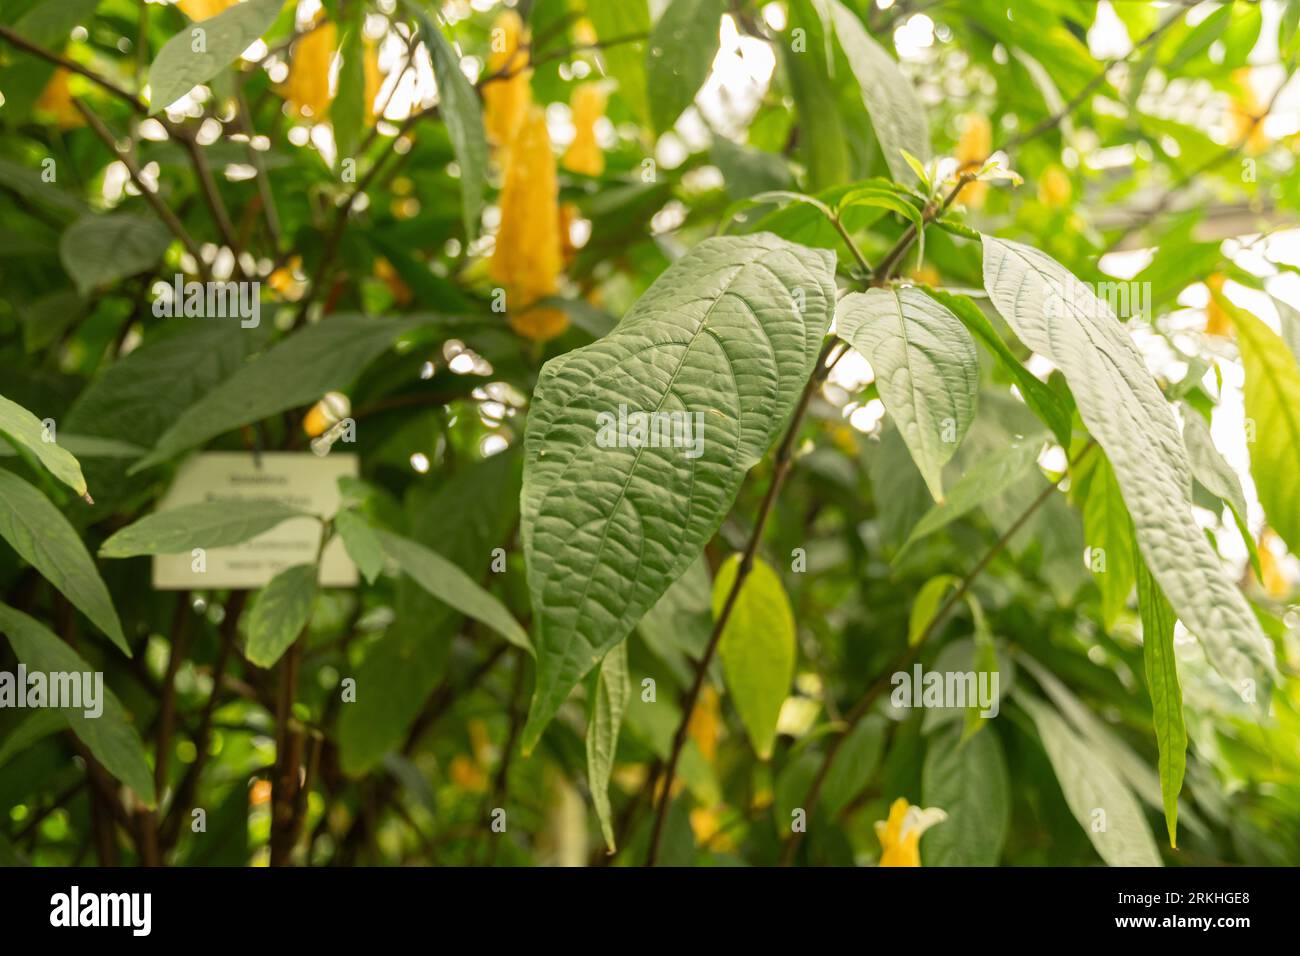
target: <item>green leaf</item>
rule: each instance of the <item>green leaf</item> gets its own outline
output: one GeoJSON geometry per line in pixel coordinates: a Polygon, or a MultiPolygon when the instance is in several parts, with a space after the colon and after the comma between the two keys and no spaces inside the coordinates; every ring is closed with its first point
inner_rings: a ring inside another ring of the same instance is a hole
{"type": "Polygon", "coordinates": [[[949,590],[959,586],[960,580],[953,574],[939,574],[927,581],[922,587],[913,601],[909,617],[908,638],[908,646],[915,645],[934,619],[939,607],[949,590]]]}
{"type": "Polygon", "coordinates": [[[125,277],[150,270],[159,262],[172,240],[172,235],[159,220],[147,216],[123,213],[85,216],[72,224],[61,234],[59,248],[62,265],[82,296],[125,277]]]}
{"type": "MultiPolygon", "coordinates": [[[[820,807],[827,817],[832,819],[858,795],[868,783],[879,764],[884,751],[886,720],[878,714],[869,714],[853,729],[840,747],[835,759],[828,770],[821,794],[820,807]]],[[[795,799],[801,801],[806,793],[808,780],[795,799]]],[[[787,813],[783,823],[788,827],[790,818],[787,813]]]]}
{"type": "Polygon", "coordinates": [[[46,430],[41,420],[21,406],[0,395],[0,431],[18,445],[30,452],[57,478],[83,497],[87,495],[87,486],[77,459],[70,453],[52,440],[46,440],[46,430]]]}
{"type": "Polygon", "coordinates": [[[979,380],[979,364],[975,344],[962,323],[946,308],[916,288],[889,288],[849,294],[840,301],[836,311],[836,332],[871,363],[882,401],[894,419],[936,502],[943,500],[942,469],[956,451],[974,417],[979,380]]]}
{"type": "Polygon", "coordinates": [[[1219,293],[1214,293],[1214,298],[1234,323],[1245,373],[1244,394],[1246,418],[1253,426],[1253,441],[1249,445],[1252,475],[1269,524],[1286,543],[1292,552],[1300,553],[1300,499],[1295,490],[1296,477],[1300,472],[1300,367],[1283,340],[1254,315],[1237,307],[1219,293]]]}
{"type": "Polygon", "coordinates": [[[199,23],[192,23],[169,39],[157,53],[149,70],[150,98],[150,114],[156,114],[186,94],[194,87],[210,80],[232,63],[270,28],[284,4],[284,0],[247,0],[199,23]]]}
{"type": "Polygon", "coordinates": [[[1191,470],[1175,418],[1131,338],[1107,306],[1090,289],[1049,256],[1030,247],[984,235],[984,282],[995,307],[1025,344],[1054,363],[1066,378],[1086,427],[1097,440],[1112,465],[1135,528],[1144,559],[1179,616],[1204,647],[1209,662],[1242,694],[1259,682],[1258,701],[1267,700],[1266,688],[1273,669],[1273,652],[1253,613],[1194,519],[1191,500],[1191,470]]]}
{"type": "Polygon", "coordinates": [[[472,240],[478,237],[483,206],[488,164],[488,149],[478,94],[461,69],[459,56],[440,31],[423,14],[418,13],[422,34],[431,57],[440,97],[439,114],[445,125],[458,163],[461,192],[462,212],[467,237],[472,240]]]}
{"type": "Polygon", "coordinates": [[[980,460],[953,485],[944,501],[931,507],[913,529],[899,551],[898,556],[902,555],[912,544],[956,520],[987,501],[994,499],[1015,484],[1036,462],[1041,444],[1035,441],[1013,442],[1005,450],[980,460]]]}
{"type": "MultiPolygon", "coordinates": [[[[1029,694],[1017,692],[1016,700],[1032,719],[1072,814],[1082,827],[1103,860],[1110,866],[1161,866],[1162,862],[1140,805],[1114,769],[1071,729],[1053,708],[1029,694]]],[[[968,745],[984,735],[980,735],[968,741],[968,745]]]]}
{"type": "MultiPolygon", "coordinates": [[[[779,576],[766,562],[756,558],[735,599],[720,640],[718,649],[729,694],[758,756],[765,761],[771,758],[779,715],[793,679],[796,655],[796,635],[793,613],[779,576]]],[[[714,581],[712,601],[714,618],[719,619],[737,578],[741,555],[732,555],[719,569],[714,581]]]]}
{"type": "Polygon", "coordinates": [[[650,115],[656,134],[671,128],[682,111],[689,107],[708,75],[719,46],[719,24],[724,8],[723,0],[671,0],[652,30],[646,56],[646,74],[649,88],[655,91],[649,102],[650,115]]]}
{"type": "Polygon", "coordinates": [[[348,11],[349,15],[340,49],[340,63],[337,80],[337,93],[330,105],[330,117],[338,156],[343,158],[354,157],[364,131],[366,115],[365,47],[361,7],[357,4],[348,11]]]}
{"type": "Polygon", "coordinates": [[[378,537],[371,525],[355,512],[343,509],[334,517],[334,525],[344,544],[346,551],[363,575],[368,583],[373,584],[384,569],[384,552],[378,537]]]}
{"type": "Polygon", "coordinates": [[[236,372],[184,411],[160,437],[152,451],[130,470],[135,473],[203,443],[227,431],[295,407],[313,403],[330,390],[346,390],[365,367],[390,347],[399,334],[413,327],[410,321],[338,314],[289,336],[255,360],[240,366],[236,372]]]}
{"type": "Polygon", "coordinates": [[[271,668],[307,627],[317,587],[318,570],[316,564],[302,564],[289,567],[278,573],[254,598],[249,609],[248,632],[245,654],[250,662],[260,667],[271,668]]]}
{"type": "Polygon", "coordinates": [[[984,346],[998,358],[1004,368],[1012,377],[1027,405],[1051,430],[1063,447],[1069,447],[1071,431],[1070,411],[1053,389],[1033,375],[1013,354],[979,306],[968,297],[924,286],[926,293],[948,308],[984,346]]]}
{"type": "Polygon", "coordinates": [[[416,542],[377,528],[376,534],[385,552],[405,573],[430,594],[467,616],[486,624],[512,644],[532,654],[533,650],[528,637],[503,604],[473,581],[464,571],[437,553],[416,542]]]}
{"type": "Polygon", "coordinates": [[[631,690],[628,674],[627,643],[622,641],[607,653],[598,670],[589,701],[589,715],[586,742],[588,784],[609,854],[617,851],[608,788],[616,753],[620,728],[631,690]]]}
{"type": "Polygon", "coordinates": [[[1208,15],[1188,33],[1171,58],[1163,68],[1170,75],[1175,75],[1192,59],[1209,49],[1223,33],[1231,19],[1233,4],[1225,4],[1208,15]]]}
{"type": "Polygon", "coordinates": [[[110,536],[101,546],[99,556],[106,558],[126,558],[144,555],[169,554],[189,551],[195,548],[219,548],[240,544],[292,518],[308,516],[305,512],[277,501],[249,500],[236,503],[225,501],[210,501],[176,507],[147,516],[110,536]]]}
{"type": "Polygon", "coordinates": [[[1177,848],[1178,797],[1182,786],[1186,767],[1187,733],[1184,721],[1182,698],[1174,646],[1175,614],[1135,549],[1139,611],[1142,622],[1145,673],[1152,702],[1154,724],[1159,752],[1158,767],[1163,806],[1171,847],[1177,848]]]}
{"type": "Polygon", "coordinates": [[[526,426],[522,534],[535,619],[538,656],[537,686],[523,739],[529,750],[570,691],[635,624],[697,557],[729,510],[746,471],[762,457],[788,418],[816,362],[834,301],[833,255],[789,244],[769,234],[706,239],[665,271],[607,337],[546,363],[539,378],[526,426]],[[677,441],[637,444],[634,430],[617,436],[621,414],[676,412],[677,441]]]}
{"type": "Polygon", "coordinates": [[[821,46],[813,39],[825,29],[820,23],[810,0],[790,0],[789,11],[791,32],[802,29],[807,49],[795,50],[790,43],[777,43],[799,122],[798,154],[807,170],[808,188],[820,190],[847,182],[854,176],[845,121],[837,107],[837,97],[827,69],[819,53],[821,46]]]}
{"type": "MultiPolygon", "coordinates": [[[[645,120],[649,115],[644,41],[618,43],[602,48],[599,55],[607,73],[617,79],[619,86],[619,97],[639,120],[645,120]]],[[[649,34],[652,26],[647,0],[622,0],[614,4],[606,0],[588,0],[585,4],[587,15],[595,29],[598,41],[604,43],[632,36],[649,34]]]]}
{"type": "MultiPolygon", "coordinates": [[[[58,710],[73,732],[108,771],[133,790],[149,808],[155,805],[153,776],[146,759],[141,739],[115,695],[105,686],[102,690],[102,712],[96,717],[86,717],[86,707],[63,708],[58,710]]],[[[0,631],[6,635],[17,658],[31,671],[54,673],[94,674],[95,669],[42,624],[16,609],[0,603],[0,631]]]]}
{"type": "Polygon", "coordinates": [[[1102,615],[1104,627],[1113,630],[1126,605],[1135,583],[1135,571],[1132,557],[1134,536],[1133,529],[1114,471],[1104,456],[1093,455],[1087,473],[1087,488],[1083,508],[1084,541],[1089,549],[1090,566],[1102,597],[1102,615]]]}
{"type": "Polygon", "coordinates": [[[903,153],[904,149],[924,162],[931,157],[929,130],[924,107],[911,83],[886,51],[870,37],[860,19],[838,0],[821,0],[829,10],[831,21],[859,87],[887,165],[894,180],[904,184],[917,181],[916,174],[903,153]]]}
{"type": "Polygon", "coordinates": [[[1251,562],[1257,576],[1261,576],[1257,546],[1246,519],[1248,514],[1246,499],[1238,476],[1214,445],[1209,425],[1197,410],[1184,402],[1182,410],[1184,423],[1182,434],[1193,474],[1203,487],[1228,505],[1250,554],[1251,562]]]}
{"type": "Polygon", "coordinates": [[[922,839],[922,854],[925,866],[997,866],[1008,831],[1010,818],[1010,785],[1002,746],[996,733],[986,732],[964,739],[960,728],[954,727],[929,739],[922,771],[922,805],[944,809],[947,815],[946,825],[926,831],[922,839]]]}
{"type": "Polygon", "coordinates": [[[95,565],[76,531],[60,511],[40,491],[10,472],[0,469],[0,534],[18,554],[52,584],[127,656],[131,655],[109,593],[95,565]]]}

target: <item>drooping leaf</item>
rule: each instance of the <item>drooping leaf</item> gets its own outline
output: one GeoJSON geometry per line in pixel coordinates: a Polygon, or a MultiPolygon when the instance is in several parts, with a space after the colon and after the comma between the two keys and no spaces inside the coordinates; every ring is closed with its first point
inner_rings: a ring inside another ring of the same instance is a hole
{"type": "Polygon", "coordinates": [[[914,88],[893,59],[868,33],[860,19],[839,0],[821,0],[829,10],[834,29],[861,90],[862,97],[892,177],[900,183],[911,183],[918,178],[902,152],[907,152],[923,161],[928,161],[931,155],[929,130],[924,107],[914,88]]]}
{"type": "MultiPolygon", "coordinates": [[[[102,687],[102,712],[95,716],[87,716],[88,706],[63,708],[57,711],[76,735],[106,769],[135,792],[146,805],[152,807],[155,801],[153,776],[146,759],[140,737],[117,698],[107,687],[102,687]]],[[[32,672],[94,675],[95,669],[42,624],[16,609],[0,603],[0,630],[8,639],[17,658],[32,672]]]]}
{"type": "Polygon", "coordinates": [[[172,241],[172,235],[160,220],[147,216],[125,213],[86,216],[73,223],[61,234],[59,247],[61,263],[80,293],[85,296],[98,288],[125,277],[151,269],[156,265],[172,241]]]}
{"type": "Polygon", "coordinates": [[[278,573],[253,599],[248,612],[248,636],[245,653],[250,662],[264,668],[272,667],[301,634],[307,625],[316,591],[318,570],[315,564],[302,564],[289,567],[278,573]]]}
{"type": "Polygon", "coordinates": [[[1017,692],[1016,701],[1029,715],[1033,721],[1071,812],[1106,863],[1112,866],[1161,866],[1162,862],[1142,810],[1131,792],[1113,768],[1073,731],[1053,708],[1029,694],[1017,692]]]}
{"type": "Polygon", "coordinates": [[[383,548],[373,528],[354,511],[344,510],[338,513],[334,520],[335,527],[343,541],[346,551],[366,579],[368,583],[373,584],[383,570],[384,562],[383,548]]]}
{"type": "Polygon", "coordinates": [[[26,561],[57,589],[100,630],[129,657],[131,653],[107,588],[78,534],[61,512],[39,491],[13,473],[0,469],[0,536],[26,561]]]}
{"type": "Polygon", "coordinates": [[[954,727],[929,738],[922,773],[922,804],[946,811],[946,825],[928,830],[923,837],[920,849],[926,866],[995,866],[999,862],[1010,822],[1010,784],[1001,744],[996,733],[988,732],[965,737],[959,728],[954,727]]]}
{"type": "Polygon", "coordinates": [[[1236,306],[1218,292],[1213,297],[1234,323],[1245,373],[1245,409],[1248,422],[1253,424],[1253,440],[1249,445],[1252,475],[1269,524],[1294,552],[1300,552],[1300,496],[1296,495],[1295,482],[1300,470],[1300,365],[1283,340],[1255,316],[1236,306]]]}
{"type": "MultiPolygon", "coordinates": [[[[819,804],[820,809],[832,819],[858,795],[868,783],[879,764],[884,751],[886,727],[886,720],[878,714],[868,714],[849,734],[841,746],[827,773],[819,804]]],[[[806,792],[806,788],[798,794],[800,801],[806,792]]]]}
{"type": "Polygon", "coordinates": [[[467,236],[471,240],[478,238],[488,164],[488,150],[479,97],[461,69],[459,56],[438,28],[420,12],[421,31],[431,57],[440,97],[440,115],[446,126],[459,167],[463,217],[467,236]]]}
{"type": "Polygon", "coordinates": [[[205,549],[226,547],[242,543],[292,518],[303,517],[306,513],[281,502],[268,500],[248,500],[236,504],[226,501],[210,501],[181,506],[149,515],[111,535],[101,546],[99,553],[103,558],[127,558],[141,555],[172,554],[199,548],[205,549]]]}
{"type": "Polygon", "coordinates": [[[836,311],[836,331],[872,364],[881,398],[897,424],[936,502],[943,500],[942,469],[956,451],[974,417],[979,380],[979,362],[974,342],[962,323],[946,308],[916,288],[889,288],[849,294],[840,301],[836,311]]]}
{"type": "Polygon", "coordinates": [[[611,649],[602,662],[591,692],[586,745],[588,784],[608,851],[612,853],[617,850],[608,791],[623,716],[631,691],[627,660],[627,643],[623,642],[611,649]]]}
{"type": "Polygon", "coordinates": [[[671,0],[655,25],[649,40],[646,69],[648,86],[655,94],[649,99],[650,115],[655,131],[661,133],[670,128],[684,109],[690,106],[708,74],[718,50],[719,22],[724,9],[723,0],[671,0]]]}
{"type": "Polygon", "coordinates": [[[464,571],[434,551],[414,541],[380,529],[375,530],[385,552],[401,569],[430,594],[464,614],[487,625],[515,646],[532,653],[532,645],[527,635],[500,601],[477,585],[464,571]]]}
{"type": "Polygon", "coordinates": [[[1174,644],[1175,617],[1172,609],[1135,549],[1139,612],[1142,619],[1144,667],[1153,709],[1153,719],[1159,752],[1158,767],[1163,805],[1171,847],[1177,848],[1178,795],[1181,789],[1186,767],[1187,732],[1184,721],[1181,690],[1174,644]]]}
{"type": "Polygon", "coordinates": [[[157,53],[149,70],[150,96],[150,112],[156,114],[186,94],[195,86],[210,80],[232,63],[270,28],[284,4],[284,0],[246,0],[209,19],[191,24],[170,38],[157,53]]]}
{"type": "Polygon", "coordinates": [[[1132,340],[1110,310],[1091,290],[1049,256],[1030,247],[984,235],[984,283],[995,306],[1023,342],[1053,362],[1066,377],[1085,424],[1112,464],[1147,564],[1181,620],[1203,645],[1209,662],[1240,692],[1270,682],[1274,653],[1244,599],[1194,520],[1191,504],[1191,468],[1173,415],[1132,340]]]}
{"type": "Polygon", "coordinates": [[[527,423],[521,532],[537,626],[538,678],[523,745],[529,750],[569,692],[634,625],[696,557],[728,511],[746,471],[762,457],[789,415],[816,362],[834,297],[832,255],[798,247],[761,232],[750,237],[707,239],[663,273],[613,331],[599,341],[546,363],[538,383],[527,423]],[[638,441],[634,425],[619,438],[619,415],[671,413],[647,424],[677,428],[676,439],[638,441]]]}
{"type": "Polygon", "coordinates": [[[77,459],[64,448],[51,439],[47,440],[47,431],[42,421],[25,408],[0,395],[0,432],[34,455],[52,474],[82,496],[87,494],[87,486],[77,459]]]}
{"type": "Polygon", "coordinates": [[[1132,558],[1134,537],[1133,528],[1113,469],[1103,455],[1089,455],[1083,514],[1085,542],[1089,549],[1090,568],[1101,594],[1103,623],[1107,629],[1113,629],[1125,608],[1135,582],[1135,571],[1132,558]]]}
{"type": "Polygon", "coordinates": [[[234,428],[298,406],[312,404],[328,391],[347,388],[363,369],[390,347],[399,334],[413,326],[408,321],[339,314],[291,335],[258,358],[240,367],[235,373],[192,405],[160,436],[153,450],[130,470],[135,473],[234,428]]]}
{"type": "MultiPolygon", "coordinates": [[[[758,756],[764,760],[770,759],[776,735],[777,720],[793,679],[796,653],[796,636],[793,614],[779,576],[766,562],[756,558],[735,599],[718,646],[728,692],[758,756]]],[[[737,578],[741,555],[733,555],[719,568],[714,584],[712,602],[715,621],[719,618],[737,578]]]]}

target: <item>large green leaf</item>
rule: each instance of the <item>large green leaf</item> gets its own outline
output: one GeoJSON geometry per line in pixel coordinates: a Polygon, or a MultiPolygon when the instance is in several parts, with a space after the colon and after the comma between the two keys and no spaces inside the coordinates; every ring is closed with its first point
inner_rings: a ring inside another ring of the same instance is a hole
{"type": "Polygon", "coordinates": [[[248,500],[235,505],[222,501],[210,501],[181,506],[147,516],[110,536],[100,548],[99,555],[106,558],[127,558],[141,555],[172,554],[199,548],[219,548],[240,544],[292,518],[303,517],[306,513],[278,501],[248,500]]]}
{"type": "Polygon", "coordinates": [[[0,469],[0,534],[18,554],[52,584],[79,610],[126,654],[132,656],[107,588],[78,534],[61,512],[39,491],[13,473],[0,469]]]}
{"type": "Polygon", "coordinates": [[[942,468],[952,458],[974,417],[979,381],[979,362],[974,342],[964,325],[943,305],[916,288],[890,288],[850,294],[841,300],[836,311],[836,331],[870,362],[882,401],[895,421],[935,500],[943,501],[942,468]]]}
{"type": "Polygon", "coordinates": [[[419,17],[423,36],[431,58],[440,96],[439,114],[445,125],[455,153],[459,170],[463,218],[467,236],[472,240],[478,236],[488,167],[488,149],[478,94],[461,69],[460,58],[440,30],[421,13],[419,17]]]}
{"type": "Polygon", "coordinates": [[[1090,566],[1101,595],[1103,623],[1108,630],[1113,629],[1126,606],[1135,582],[1135,570],[1132,556],[1134,537],[1133,528],[1113,469],[1103,455],[1091,455],[1088,460],[1083,515],[1084,536],[1089,552],[1090,566]]]}
{"type": "Polygon", "coordinates": [[[0,395],[0,432],[34,455],[53,475],[75,490],[80,495],[87,495],[87,486],[79,464],[74,456],[52,440],[46,440],[46,428],[39,419],[25,408],[0,395]]]}
{"type": "Polygon", "coordinates": [[[818,0],[827,7],[837,36],[856,80],[891,175],[897,182],[910,184],[917,181],[917,176],[903,155],[904,151],[925,162],[931,155],[929,132],[924,106],[911,83],[888,53],[869,35],[860,19],[839,0],[818,0]]]}
{"type": "Polygon", "coordinates": [[[719,22],[725,7],[722,0],[672,0],[655,25],[648,45],[646,71],[649,88],[655,91],[649,102],[651,120],[656,132],[660,133],[672,127],[681,112],[689,106],[708,75],[719,47],[719,22]]]}
{"type": "MultiPolygon", "coordinates": [[[[102,712],[96,717],[86,716],[86,708],[62,708],[58,712],[75,734],[106,769],[135,792],[147,806],[154,806],[155,794],[152,773],[146,760],[141,739],[115,695],[105,686],[102,691],[102,712]]],[[[50,673],[93,674],[95,669],[41,623],[15,609],[0,603],[0,631],[7,636],[17,658],[31,671],[50,673]]]]}
{"type": "Polygon", "coordinates": [[[248,616],[248,635],[245,652],[249,662],[264,668],[272,667],[305,629],[310,617],[313,600],[316,594],[318,570],[316,564],[302,564],[288,567],[277,574],[253,599],[248,616]]]}
{"type": "Polygon", "coordinates": [[[1250,445],[1251,471],[1269,524],[1287,544],[1291,551],[1300,553],[1300,495],[1296,495],[1295,482],[1300,470],[1300,367],[1284,341],[1255,316],[1237,307],[1219,293],[1214,293],[1215,300],[1227,313],[1235,325],[1245,376],[1244,392],[1246,417],[1253,425],[1253,441],[1250,445]]]}
{"type": "MultiPolygon", "coordinates": [[[[796,653],[796,635],[793,613],[779,576],[766,562],[756,558],[736,597],[720,639],[718,649],[729,694],[758,756],[764,760],[770,759],[775,741],[777,722],[793,678],[796,653]]],[[[733,555],[719,568],[714,584],[712,603],[715,620],[720,616],[737,578],[741,555],[733,555]]]]}
{"type": "Polygon", "coordinates": [[[608,851],[614,853],[616,846],[608,788],[616,753],[620,728],[631,690],[628,674],[627,645],[626,641],[609,650],[596,673],[597,677],[590,692],[588,725],[586,741],[588,784],[608,851]]]}
{"type": "MultiPolygon", "coordinates": [[[[854,727],[842,744],[826,775],[819,806],[828,818],[833,818],[856,797],[868,783],[879,764],[884,751],[886,727],[886,720],[878,714],[869,714],[854,727]]],[[[797,796],[801,802],[806,789],[797,796]]],[[[784,822],[788,825],[788,815],[784,822]]]]}
{"type": "Polygon", "coordinates": [[[357,513],[349,510],[345,510],[338,513],[334,520],[335,526],[348,554],[369,583],[372,585],[384,568],[384,554],[382,546],[373,528],[357,513]]]}
{"type": "Polygon", "coordinates": [[[136,472],[185,451],[229,430],[297,406],[313,403],[330,390],[348,388],[365,367],[389,347],[400,333],[413,327],[409,321],[344,314],[334,315],[283,340],[259,358],[242,366],[231,376],[184,411],[159,438],[154,449],[131,469],[136,472]]]}
{"type": "MultiPolygon", "coordinates": [[[[1084,422],[1112,464],[1145,561],[1180,618],[1202,644],[1212,665],[1243,695],[1258,683],[1267,687],[1273,667],[1273,653],[1248,605],[1195,521],[1191,501],[1191,470],[1175,418],[1130,337],[1105,303],[1054,259],[1026,245],[983,236],[985,286],[995,307],[1025,344],[1054,363],[1066,377],[1084,422]]],[[[1261,687],[1255,700],[1268,699],[1261,687]]]]}
{"type": "Polygon", "coordinates": [[[1053,708],[1029,694],[1017,692],[1016,701],[1032,718],[1071,813],[1080,824],[1104,861],[1110,866],[1161,866],[1162,862],[1140,805],[1115,770],[1072,730],[1053,708]]]}
{"type": "Polygon", "coordinates": [[[436,552],[414,541],[377,528],[376,532],[386,554],[396,562],[401,570],[432,595],[467,616],[486,624],[515,646],[532,653],[532,646],[526,634],[503,604],[473,581],[465,572],[436,552]]]}
{"type": "Polygon", "coordinates": [[[921,848],[925,866],[996,866],[1008,831],[1010,816],[1010,784],[1001,744],[995,732],[978,733],[963,740],[962,728],[952,727],[929,738],[922,773],[922,802],[925,806],[942,808],[947,814],[946,825],[928,830],[923,837],[921,848]]]}
{"type": "Polygon", "coordinates": [[[284,5],[284,0],[246,0],[213,17],[190,25],[170,38],[156,54],[149,71],[150,95],[150,113],[157,113],[190,91],[194,86],[207,82],[232,63],[268,30],[284,5]]]}
{"type": "Polygon", "coordinates": [[[1163,806],[1171,847],[1177,847],[1178,798],[1186,768],[1187,733],[1184,720],[1181,688],[1177,669],[1174,643],[1175,617],[1171,607],[1135,549],[1139,611],[1142,622],[1145,672],[1153,708],[1153,719],[1158,747],[1158,766],[1163,806]]]}
{"type": "Polygon", "coordinates": [[[745,472],[762,457],[789,416],[816,362],[834,301],[833,255],[792,245],[767,233],[706,240],[666,270],[610,334],[594,343],[548,362],[541,372],[527,423],[521,529],[535,617],[538,663],[536,691],[523,739],[529,750],[570,691],[633,626],[698,555],[731,506],[745,472]],[[677,413],[678,441],[639,444],[635,432],[616,433],[621,414],[677,413]]]}
{"type": "Polygon", "coordinates": [[[60,238],[60,258],[64,268],[81,294],[85,295],[116,280],[152,269],[159,261],[172,241],[172,235],[160,220],[147,216],[124,213],[90,215],[77,220],[64,231],[60,238]]]}

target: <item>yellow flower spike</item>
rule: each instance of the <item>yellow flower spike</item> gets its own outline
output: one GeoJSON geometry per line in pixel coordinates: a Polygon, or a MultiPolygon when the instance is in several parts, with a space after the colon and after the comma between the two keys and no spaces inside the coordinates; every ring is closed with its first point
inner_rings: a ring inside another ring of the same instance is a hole
{"type": "Polygon", "coordinates": [[[84,125],[84,119],[73,103],[73,98],[69,85],[70,71],[59,66],[47,83],[34,106],[37,115],[64,130],[84,125]]]}
{"type": "Polygon", "coordinates": [[[309,411],[303,421],[303,429],[306,435],[313,438],[322,434],[329,428],[349,416],[351,409],[350,402],[347,396],[340,392],[328,392],[309,411]]]}
{"type": "Polygon", "coordinates": [[[546,341],[562,333],[569,323],[564,311],[549,307],[533,308],[537,301],[557,293],[563,265],[556,161],[551,146],[543,109],[531,107],[519,130],[507,164],[505,180],[500,197],[501,222],[489,268],[490,277],[505,288],[511,325],[519,335],[534,341],[546,341]]]}
{"type": "Polygon", "coordinates": [[[364,78],[364,88],[365,120],[369,125],[376,117],[376,101],[383,83],[384,76],[380,71],[376,46],[372,41],[366,40],[364,44],[363,70],[364,78]]]}
{"type": "Polygon", "coordinates": [[[1263,129],[1263,122],[1258,119],[1265,111],[1264,106],[1259,102],[1249,81],[1250,68],[1241,68],[1233,72],[1233,80],[1241,91],[1241,95],[1233,98],[1229,106],[1228,115],[1230,127],[1230,140],[1233,145],[1244,141],[1244,151],[1249,154],[1257,154],[1267,147],[1269,140],[1263,129]]]}
{"type": "MultiPolygon", "coordinates": [[[[1211,294],[1206,310],[1206,321],[1205,330],[1206,334],[1224,337],[1230,337],[1232,333],[1232,322],[1225,311],[1211,294]]],[[[1225,275],[1215,273],[1206,279],[1206,284],[1213,293],[1222,293],[1225,280],[1225,275]]]]}
{"type": "Polygon", "coordinates": [[[386,258],[379,257],[374,260],[373,274],[385,283],[393,297],[395,303],[399,306],[404,306],[410,303],[413,297],[412,290],[401,278],[390,262],[386,258]]]}
{"type": "Polygon", "coordinates": [[[572,119],[576,134],[563,159],[564,168],[571,172],[594,177],[602,174],[605,167],[604,155],[596,139],[595,127],[598,120],[603,117],[607,101],[607,93],[600,83],[583,83],[574,88],[571,98],[572,119]]]}
{"type": "Polygon", "coordinates": [[[484,106],[484,127],[489,140],[499,148],[508,148],[521,127],[532,103],[530,80],[532,71],[527,66],[529,57],[528,50],[520,48],[528,41],[522,20],[514,10],[507,10],[497,18],[491,30],[490,52],[485,76],[503,75],[482,87],[484,106]]]}
{"type": "Polygon", "coordinates": [[[935,808],[924,809],[909,804],[906,798],[900,797],[891,804],[888,820],[875,822],[875,829],[882,848],[879,867],[920,867],[919,841],[924,832],[930,827],[947,819],[943,810],[935,808]]]}
{"type": "Polygon", "coordinates": [[[909,278],[916,283],[934,286],[938,286],[941,280],[940,272],[933,266],[927,263],[919,268],[912,270],[909,274],[909,278]]]}
{"type": "Polygon", "coordinates": [[[332,23],[324,23],[304,35],[293,48],[288,77],[278,90],[296,116],[318,120],[324,117],[332,97],[330,89],[330,70],[337,44],[337,27],[332,23]]]}
{"type": "Polygon", "coordinates": [[[179,0],[177,5],[185,15],[193,21],[202,21],[217,15],[235,4],[238,0],[179,0]]]}
{"type": "Polygon", "coordinates": [[[955,155],[961,171],[982,166],[992,152],[992,127],[988,117],[979,113],[970,113],[961,118],[961,134],[955,150],[955,155]]]}
{"type": "Polygon", "coordinates": [[[1044,170],[1038,182],[1037,193],[1039,202],[1048,207],[1055,209],[1063,207],[1068,204],[1072,196],[1072,185],[1068,175],[1063,168],[1057,165],[1051,165],[1044,170]]]}
{"type": "Polygon", "coordinates": [[[459,789],[472,792],[481,792],[487,789],[487,774],[480,766],[464,754],[459,754],[452,758],[449,768],[449,776],[451,780],[459,789]]]}
{"type": "Polygon", "coordinates": [[[1276,536],[1272,529],[1265,528],[1258,546],[1260,569],[1260,583],[1267,594],[1274,599],[1283,600],[1291,594],[1291,584],[1282,570],[1281,565],[1271,548],[1271,542],[1276,536]]]}
{"type": "Polygon", "coordinates": [[[716,757],[720,723],[720,705],[717,690],[705,684],[701,689],[698,701],[688,723],[688,732],[690,739],[694,740],[701,753],[710,764],[714,763],[716,757]]]}

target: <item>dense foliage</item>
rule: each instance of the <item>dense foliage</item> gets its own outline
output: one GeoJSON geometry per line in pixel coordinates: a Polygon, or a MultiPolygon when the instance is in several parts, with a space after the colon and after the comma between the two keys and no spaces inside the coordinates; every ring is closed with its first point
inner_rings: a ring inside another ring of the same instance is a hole
{"type": "Polygon", "coordinates": [[[183,0],[6,0],[0,18],[0,712],[0,862],[41,864],[886,865],[1286,864],[1300,862],[1300,562],[1300,226],[1299,2],[1078,0],[183,0]],[[15,674],[103,673],[102,710],[17,704],[15,674]],[[300,473],[281,494],[205,501],[194,489],[225,465],[300,473]],[[307,528],[308,552],[243,587],[220,577],[288,528],[307,528]]]}

